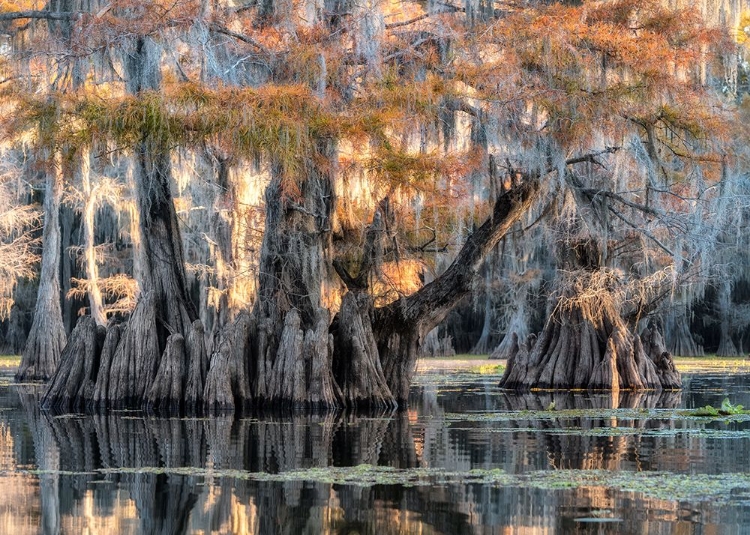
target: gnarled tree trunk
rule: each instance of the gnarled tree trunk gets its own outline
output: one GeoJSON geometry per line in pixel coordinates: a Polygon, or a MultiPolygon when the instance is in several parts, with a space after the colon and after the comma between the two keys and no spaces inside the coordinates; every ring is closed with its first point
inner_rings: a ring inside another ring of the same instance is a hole
{"type": "Polygon", "coordinates": [[[341,388],[344,402],[349,407],[387,409],[396,407],[396,402],[386,382],[379,356],[377,344],[372,331],[371,316],[373,312],[372,299],[366,292],[348,291],[343,298],[340,311],[332,328],[335,351],[334,366],[334,375],[341,388]]]}
{"type": "Polygon", "coordinates": [[[235,408],[239,402],[246,405],[251,398],[257,407],[329,409],[341,406],[341,399],[331,371],[332,340],[328,332],[331,317],[322,304],[321,291],[327,268],[326,257],[334,199],[330,171],[319,165],[318,161],[329,162],[335,158],[335,148],[331,140],[320,139],[317,146],[318,155],[306,159],[297,184],[292,187],[280,166],[272,165],[272,178],[266,190],[266,221],[260,260],[258,295],[252,318],[237,320],[247,325],[231,324],[226,331],[242,331],[233,335],[225,333],[211,361],[204,401],[206,408],[210,410],[235,408]]]}
{"type": "MultiPolygon", "coordinates": [[[[191,303],[186,284],[183,255],[177,218],[171,194],[170,148],[156,133],[144,132],[134,151],[137,206],[140,218],[141,249],[140,296],[130,320],[122,333],[107,370],[97,357],[92,371],[94,384],[101,388],[93,395],[99,407],[128,408],[142,407],[148,402],[149,407],[165,405],[172,411],[175,401],[162,391],[168,384],[170,391],[182,392],[188,375],[181,372],[178,378],[174,374],[187,355],[195,354],[190,347],[182,347],[197,315],[191,303]],[[167,356],[170,362],[162,364],[169,337],[173,337],[167,356]],[[159,385],[149,400],[155,382],[159,385]],[[99,377],[100,373],[109,377],[99,377]]],[[[134,94],[159,88],[159,47],[148,37],[136,37],[126,57],[126,70],[129,91],[134,94]]],[[[66,392],[75,391],[78,376],[67,373],[61,365],[55,373],[52,384],[68,383],[64,388],[56,386],[49,390],[45,398],[45,405],[52,407],[68,405],[66,392]]],[[[71,343],[81,343],[76,336],[71,336],[71,343]]],[[[190,362],[182,370],[195,364],[190,362]]]]}
{"type": "Polygon", "coordinates": [[[675,389],[681,387],[679,375],[674,372],[670,354],[662,350],[652,358],[644,348],[640,337],[631,333],[620,314],[619,306],[614,296],[616,281],[607,271],[593,271],[579,270],[559,282],[560,290],[552,298],[554,306],[541,335],[532,348],[522,344],[509,362],[500,387],[519,390],[542,389],[594,389],[616,390],[675,389]]]}
{"type": "MultiPolygon", "coordinates": [[[[260,259],[259,292],[254,314],[258,327],[250,363],[251,382],[257,403],[266,406],[333,408],[340,405],[339,392],[335,389],[330,364],[331,341],[328,334],[329,314],[323,307],[321,295],[323,281],[327,274],[326,252],[329,237],[334,199],[330,171],[322,167],[312,157],[305,160],[304,179],[300,185],[300,196],[296,199],[286,190],[281,170],[274,167],[272,179],[266,190],[266,225],[260,259]]],[[[336,157],[333,141],[320,139],[317,146],[318,157],[328,163],[336,157]]]]}
{"type": "Polygon", "coordinates": [[[61,232],[59,220],[60,206],[63,190],[63,179],[60,159],[56,157],[49,162],[49,168],[46,178],[44,209],[43,249],[39,285],[32,326],[28,336],[21,363],[14,378],[18,381],[31,380],[40,380],[45,381],[52,376],[59,362],[60,355],[66,342],[65,330],[62,321],[60,286],[61,232]]]}

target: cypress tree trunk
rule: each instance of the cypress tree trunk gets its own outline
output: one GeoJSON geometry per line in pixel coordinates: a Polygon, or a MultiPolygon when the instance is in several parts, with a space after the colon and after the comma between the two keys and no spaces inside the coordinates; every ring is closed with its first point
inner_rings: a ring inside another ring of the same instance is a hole
{"type": "Polygon", "coordinates": [[[489,262],[485,268],[485,278],[483,326],[479,340],[472,349],[470,353],[479,355],[490,353],[490,339],[493,314],[491,286],[491,282],[493,278],[493,273],[492,264],[489,262]]]}
{"type": "Polygon", "coordinates": [[[66,342],[65,330],[62,321],[60,286],[61,238],[59,218],[63,187],[61,163],[59,157],[55,157],[49,163],[50,168],[46,174],[42,262],[39,281],[39,286],[32,325],[27,340],[21,363],[14,378],[18,381],[31,380],[40,380],[45,381],[53,375],[58,364],[61,352],[66,342]]]}
{"type": "Polygon", "coordinates": [[[731,305],[731,282],[727,279],[722,282],[718,290],[718,299],[717,310],[719,321],[720,339],[718,348],[716,352],[717,356],[728,357],[738,356],[739,352],[731,336],[729,313],[731,305]]]}
{"type": "Polygon", "coordinates": [[[306,159],[304,169],[305,177],[300,186],[298,199],[290,194],[278,168],[274,169],[272,179],[266,190],[266,225],[260,259],[259,292],[254,314],[258,330],[253,346],[250,370],[252,386],[258,403],[267,406],[332,408],[340,405],[339,391],[335,388],[330,364],[331,342],[328,332],[330,317],[321,300],[322,283],[327,274],[326,258],[334,199],[330,171],[316,163],[316,158],[328,164],[335,159],[335,149],[331,141],[319,139],[317,156],[306,159]]]}
{"type": "MultiPolygon", "coordinates": [[[[93,376],[93,384],[102,388],[91,395],[99,407],[130,408],[147,406],[154,409],[166,408],[170,412],[181,402],[190,367],[201,363],[185,362],[185,355],[201,354],[183,344],[197,316],[187,291],[183,254],[177,218],[171,194],[170,148],[167,142],[151,132],[145,131],[134,152],[134,177],[136,185],[136,197],[140,221],[141,248],[140,293],[136,306],[106,369],[99,358],[94,358],[94,369],[87,377],[93,376]]],[[[159,88],[160,49],[150,38],[136,37],[126,58],[127,87],[132,94],[159,88]]],[[[69,393],[80,388],[79,375],[67,373],[65,367],[60,365],[53,380],[54,386],[45,395],[45,407],[68,407],[69,393]]],[[[69,344],[89,344],[78,339],[90,331],[76,329],[69,344]]]]}
{"type": "Polygon", "coordinates": [[[95,193],[91,183],[91,170],[90,151],[87,147],[82,150],[80,157],[81,184],[84,196],[83,219],[84,249],[85,268],[90,314],[98,325],[106,325],[107,319],[104,311],[102,295],[98,285],[99,275],[96,257],[94,227],[94,221],[97,205],[95,193]]]}
{"type": "Polygon", "coordinates": [[[529,335],[528,319],[526,309],[526,296],[527,292],[524,292],[523,297],[518,303],[517,307],[508,323],[505,335],[500,343],[492,352],[489,357],[491,359],[509,359],[519,350],[519,342],[527,339],[529,335]]]}
{"type": "Polygon", "coordinates": [[[317,149],[318,154],[305,159],[299,180],[291,184],[279,165],[272,165],[272,178],[266,190],[266,221],[259,266],[258,297],[251,317],[241,316],[224,330],[217,349],[211,358],[204,398],[205,410],[226,410],[248,406],[251,401],[258,407],[331,409],[341,406],[341,393],[335,383],[331,369],[332,339],[329,334],[330,316],[321,299],[322,283],[327,276],[327,250],[334,202],[330,171],[326,166],[335,160],[335,148],[331,140],[319,139],[317,149]]]}
{"type": "Polygon", "coordinates": [[[337,383],[341,386],[343,398],[346,405],[353,408],[364,408],[387,409],[396,407],[396,402],[385,379],[376,341],[373,334],[371,317],[373,312],[372,298],[365,292],[349,291],[343,298],[340,311],[332,328],[335,352],[334,363],[334,373],[337,383]]]}
{"type": "MultiPolygon", "coordinates": [[[[681,388],[681,383],[672,363],[671,355],[663,349],[663,343],[651,354],[644,349],[641,337],[631,334],[621,316],[615,293],[616,280],[608,272],[579,270],[560,281],[558,292],[552,296],[552,312],[538,340],[532,348],[522,345],[510,360],[500,386],[507,389],[528,390],[533,388],[550,389],[660,390],[681,388]]],[[[653,338],[649,335],[649,345],[653,338]]]]}
{"type": "Polygon", "coordinates": [[[674,355],[681,356],[703,356],[704,352],[703,347],[695,341],[690,331],[689,320],[689,310],[687,305],[677,305],[670,312],[666,320],[665,337],[667,341],[668,350],[674,355]]]}
{"type": "Polygon", "coordinates": [[[54,409],[61,412],[76,411],[84,409],[89,401],[93,401],[94,397],[101,355],[106,333],[103,327],[98,327],[93,319],[89,315],[80,318],[70,337],[62,353],[59,365],[52,379],[42,400],[42,407],[46,409],[54,409]]]}
{"type": "Polygon", "coordinates": [[[373,220],[366,230],[363,253],[356,278],[352,276],[338,259],[333,262],[334,267],[348,289],[342,300],[341,307],[331,327],[333,342],[333,372],[337,383],[341,388],[344,405],[354,408],[393,409],[398,405],[387,384],[372,327],[374,308],[373,300],[368,291],[371,279],[379,274],[385,235],[384,215],[379,208],[374,215],[373,220]]]}

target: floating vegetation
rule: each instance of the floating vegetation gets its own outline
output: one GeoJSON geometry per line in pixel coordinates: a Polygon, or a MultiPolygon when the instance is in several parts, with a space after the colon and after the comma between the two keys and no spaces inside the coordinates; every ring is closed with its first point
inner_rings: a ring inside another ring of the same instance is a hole
{"type": "Polygon", "coordinates": [[[502,376],[505,371],[505,366],[501,364],[485,364],[479,366],[473,367],[469,370],[473,373],[476,373],[482,375],[495,375],[502,376]]]}
{"type": "Polygon", "coordinates": [[[20,365],[21,358],[20,356],[12,355],[0,355],[0,368],[16,368],[20,365]]]}
{"type": "Polygon", "coordinates": [[[744,410],[743,405],[733,405],[728,398],[725,398],[720,407],[717,408],[710,405],[705,406],[692,411],[687,412],[688,415],[702,417],[717,417],[743,415],[750,414],[750,411],[744,410]]]}
{"type": "Polygon", "coordinates": [[[679,474],[668,472],[625,472],[601,470],[553,470],[537,471],[520,474],[512,474],[499,469],[475,469],[467,471],[453,471],[431,468],[397,469],[392,467],[364,464],[351,467],[318,467],[274,473],[245,471],[241,470],[180,467],[109,468],[97,470],[101,474],[161,474],[192,477],[226,478],[264,482],[305,482],[366,487],[378,485],[423,486],[460,484],[469,485],[478,484],[499,487],[524,487],[544,490],[575,489],[585,487],[603,487],[625,492],[636,492],[652,498],[675,501],[709,501],[725,503],[743,492],[750,492],[750,473],[708,474],[679,474]]]}
{"type": "MultiPolygon", "coordinates": [[[[693,410],[677,409],[648,409],[644,408],[628,409],[612,409],[591,408],[585,409],[528,410],[488,412],[446,413],[445,417],[446,421],[497,422],[526,420],[570,420],[574,419],[597,420],[607,419],[628,420],[677,420],[681,419],[686,420],[701,418],[705,416],[693,410]]],[[[716,413],[725,420],[738,421],[750,421],[750,411],[730,413],[716,413]]]]}
{"type": "Polygon", "coordinates": [[[733,373],[750,372],[750,359],[740,358],[713,357],[709,356],[705,357],[674,357],[675,365],[678,371],[685,374],[712,373],[733,373]]]}

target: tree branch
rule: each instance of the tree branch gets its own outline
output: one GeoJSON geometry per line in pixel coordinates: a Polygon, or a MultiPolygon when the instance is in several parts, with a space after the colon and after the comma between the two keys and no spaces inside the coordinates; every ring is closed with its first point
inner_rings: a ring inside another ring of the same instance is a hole
{"type": "Polygon", "coordinates": [[[0,21],[12,21],[22,19],[60,20],[70,20],[82,15],[84,12],[55,12],[44,10],[30,10],[26,11],[19,11],[0,13],[0,21]]]}
{"type": "Polygon", "coordinates": [[[245,35],[234,32],[216,23],[210,23],[209,28],[211,31],[228,36],[255,47],[263,53],[270,55],[271,51],[259,42],[245,35]]]}
{"type": "Polygon", "coordinates": [[[391,329],[398,332],[400,328],[417,329],[421,332],[427,332],[437,325],[458,302],[462,298],[471,291],[474,276],[486,255],[527,211],[538,195],[541,189],[539,176],[527,176],[525,180],[499,196],[495,204],[491,215],[467,240],[453,262],[443,274],[414,293],[376,310],[377,319],[375,324],[378,328],[391,329]]]}
{"type": "Polygon", "coordinates": [[[410,25],[430,17],[429,12],[409,20],[401,22],[386,24],[384,28],[388,30],[405,26],[410,25]]]}

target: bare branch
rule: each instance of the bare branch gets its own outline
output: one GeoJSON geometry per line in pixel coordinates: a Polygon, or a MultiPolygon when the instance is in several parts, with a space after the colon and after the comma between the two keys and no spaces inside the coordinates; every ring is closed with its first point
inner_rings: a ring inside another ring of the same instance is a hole
{"type": "Polygon", "coordinates": [[[387,30],[402,27],[413,24],[420,21],[430,17],[429,12],[409,20],[395,23],[386,24],[385,27],[387,30]]]}
{"type": "Polygon", "coordinates": [[[55,12],[43,10],[30,10],[26,11],[19,11],[0,13],[0,21],[12,21],[22,19],[60,20],[70,20],[82,15],[83,12],[55,12]]]}
{"type": "Polygon", "coordinates": [[[248,36],[234,32],[216,23],[211,23],[208,28],[214,32],[228,36],[253,46],[265,54],[271,54],[270,50],[259,42],[248,36]]]}

